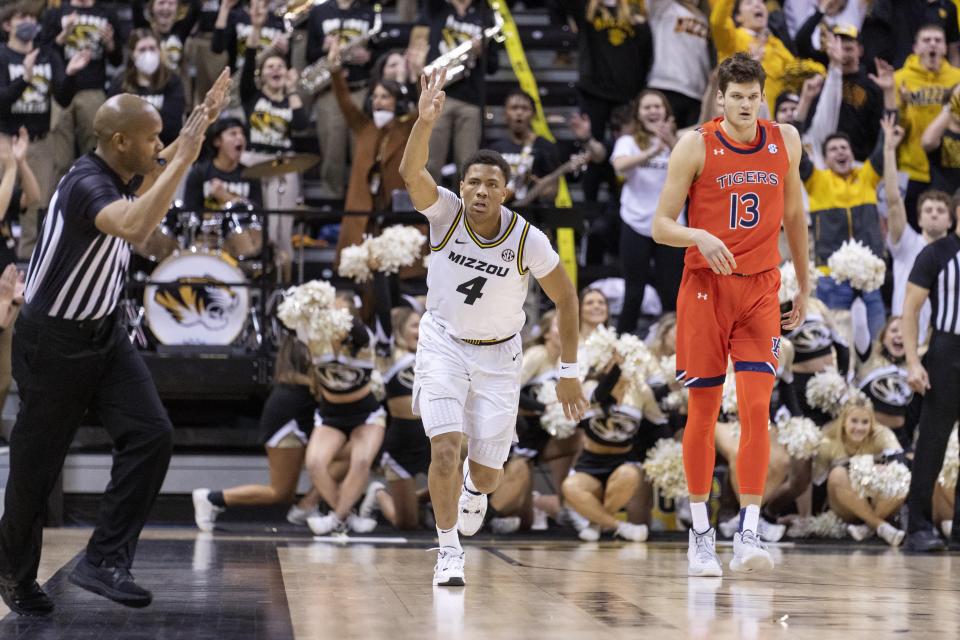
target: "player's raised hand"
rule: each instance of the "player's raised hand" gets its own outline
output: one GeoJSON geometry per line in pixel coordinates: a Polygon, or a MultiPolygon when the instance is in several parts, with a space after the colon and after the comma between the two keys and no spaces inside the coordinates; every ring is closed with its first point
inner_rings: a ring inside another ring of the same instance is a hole
{"type": "Polygon", "coordinates": [[[589,406],[589,404],[583,392],[581,385],[580,380],[576,378],[560,378],[556,386],[556,391],[557,397],[563,409],[566,418],[572,420],[579,422],[589,406]]]}
{"type": "Polygon", "coordinates": [[[699,229],[696,245],[708,263],[713,272],[720,275],[729,275],[733,273],[737,266],[734,256],[722,241],[708,232],[699,229]]]}
{"type": "Polygon", "coordinates": [[[442,112],[445,99],[445,93],[443,89],[446,79],[447,70],[444,68],[439,71],[435,69],[428,75],[421,76],[421,92],[418,104],[419,119],[431,123],[435,122],[442,112]]]}

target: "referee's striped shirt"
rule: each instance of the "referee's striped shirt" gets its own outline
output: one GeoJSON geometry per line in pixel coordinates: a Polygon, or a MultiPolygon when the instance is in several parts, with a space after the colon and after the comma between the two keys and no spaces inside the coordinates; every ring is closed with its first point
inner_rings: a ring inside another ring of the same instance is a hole
{"type": "Polygon", "coordinates": [[[130,245],[123,239],[102,233],[94,224],[95,217],[106,206],[120,199],[131,199],[140,180],[136,178],[128,185],[97,155],[92,152],[78,159],[67,174],[61,179],[51,199],[28,270],[25,292],[26,306],[35,313],[66,320],[92,320],[105,317],[112,312],[121,296],[130,256],[130,245]]]}
{"type": "Polygon", "coordinates": [[[950,232],[947,236],[931,243],[922,249],[918,255],[909,276],[909,282],[928,290],[931,303],[931,322],[934,330],[945,333],[960,334],[960,237],[950,232]]]}

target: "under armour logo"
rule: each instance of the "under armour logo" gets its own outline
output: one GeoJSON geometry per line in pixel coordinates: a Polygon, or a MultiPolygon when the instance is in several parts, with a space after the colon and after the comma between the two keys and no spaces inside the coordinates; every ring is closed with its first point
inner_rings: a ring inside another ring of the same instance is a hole
{"type": "Polygon", "coordinates": [[[697,295],[697,299],[707,300],[708,298],[708,294],[703,292],[698,292],[697,295]]]}
{"type": "Polygon", "coordinates": [[[778,153],[778,148],[776,144],[771,143],[767,146],[769,153],[774,154],[778,153]]]}
{"type": "Polygon", "coordinates": [[[780,357],[781,339],[780,337],[772,337],[772,353],[778,361],[780,357]]]}
{"type": "Polygon", "coordinates": [[[724,149],[713,149],[713,154],[716,155],[724,155],[724,149]]]}

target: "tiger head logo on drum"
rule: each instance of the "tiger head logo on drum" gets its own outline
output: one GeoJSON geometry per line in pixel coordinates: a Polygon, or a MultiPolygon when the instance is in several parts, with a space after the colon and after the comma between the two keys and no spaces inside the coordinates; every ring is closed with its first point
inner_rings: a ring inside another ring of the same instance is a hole
{"type": "Polygon", "coordinates": [[[219,330],[226,327],[239,304],[237,293],[217,279],[210,277],[179,278],[177,285],[159,287],[154,295],[154,300],[165,309],[178,324],[185,327],[200,325],[210,330],[219,330]]]}

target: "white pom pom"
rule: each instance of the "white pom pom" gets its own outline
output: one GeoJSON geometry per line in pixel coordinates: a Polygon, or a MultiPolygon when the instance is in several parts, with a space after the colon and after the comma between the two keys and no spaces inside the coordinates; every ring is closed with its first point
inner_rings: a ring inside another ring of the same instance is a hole
{"type": "Polygon", "coordinates": [[[908,495],[911,475],[907,467],[900,462],[894,461],[877,465],[871,455],[859,455],[851,458],[849,462],[849,477],[851,484],[861,497],[877,499],[896,498],[904,498],[908,495]]]}
{"type": "Polygon", "coordinates": [[[378,271],[386,273],[397,273],[401,267],[413,265],[421,257],[423,245],[426,241],[426,236],[413,226],[396,225],[385,228],[380,235],[369,240],[370,245],[369,249],[371,257],[379,264],[378,271]]]}
{"type": "Polygon", "coordinates": [[[938,479],[939,483],[946,489],[953,490],[956,486],[958,478],[958,466],[960,466],[960,447],[958,441],[958,428],[955,426],[949,439],[943,466],[938,479]]]}
{"type": "Polygon", "coordinates": [[[777,435],[778,442],[785,447],[789,455],[793,458],[800,460],[810,459],[816,455],[822,438],[822,433],[813,421],[804,417],[793,417],[778,424],[777,435]]]}
{"type": "Polygon", "coordinates": [[[372,274],[369,264],[370,258],[369,248],[370,248],[369,242],[365,240],[362,244],[345,247],[341,251],[338,272],[341,277],[350,278],[359,283],[363,283],[367,281],[371,278],[372,274]]]}
{"type": "Polygon", "coordinates": [[[663,398],[660,403],[661,409],[668,412],[675,411],[683,411],[686,409],[688,402],[688,392],[686,388],[682,388],[676,391],[672,391],[663,398]]]}
{"type": "Polygon", "coordinates": [[[371,392],[377,400],[382,402],[386,397],[386,392],[383,378],[381,372],[375,368],[371,374],[370,382],[371,388],[371,392]]]}
{"type": "Polygon", "coordinates": [[[591,334],[580,348],[578,356],[579,366],[582,378],[591,369],[599,369],[606,365],[614,354],[616,349],[617,335],[614,329],[604,326],[598,326],[591,334]]]}
{"type": "MultiPolygon", "coordinates": [[[[792,261],[787,261],[780,267],[781,279],[781,283],[778,296],[780,304],[794,299],[799,290],[799,285],[796,274],[795,267],[792,261]]],[[[813,262],[808,262],[808,276],[811,288],[814,290],[821,273],[815,268],[813,262]]]]}
{"type": "Polygon", "coordinates": [[[787,532],[788,536],[794,538],[821,538],[842,539],[847,537],[847,524],[832,511],[828,511],[816,516],[796,518],[790,525],[787,532]]]}
{"type": "Polygon", "coordinates": [[[647,459],[643,464],[643,468],[646,475],[665,498],[672,499],[683,498],[689,496],[684,472],[682,454],[682,443],[669,438],[662,438],[657,441],[652,449],[648,452],[647,459]]]}
{"type": "Polygon", "coordinates": [[[292,287],[284,292],[284,297],[278,306],[277,315],[286,327],[296,332],[298,339],[307,344],[313,356],[317,357],[331,350],[331,342],[339,341],[348,333],[352,326],[353,318],[347,310],[333,308],[336,291],[327,281],[312,280],[298,286],[292,287]]]}
{"type": "Polygon", "coordinates": [[[562,406],[558,400],[556,392],[556,384],[551,382],[544,382],[540,387],[537,393],[537,400],[545,405],[545,410],[540,417],[540,426],[552,436],[561,439],[569,437],[576,432],[577,423],[566,418],[562,406]]]}
{"type": "Polygon", "coordinates": [[[841,406],[848,400],[857,395],[863,395],[857,390],[849,387],[844,377],[835,370],[830,369],[816,374],[808,382],[805,394],[806,400],[811,407],[817,408],[834,416],[838,415],[841,406]]]}
{"type": "Polygon", "coordinates": [[[875,255],[867,246],[857,240],[847,240],[828,259],[828,263],[833,279],[837,282],[849,282],[851,286],[864,292],[870,292],[880,288],[884,282],[885,270],[885,264],[883,260],[875,255]]]}
{"type": "Polygon", "coordinates": [[[653,357],[645,343],[639,338],[632,334],[622,334],[616,342],[616,350],[624,359],[621,369],[624,376],[634,384],[639,384],[646,380],[650,373],[658,370],[659,364],[653,357]]]}

